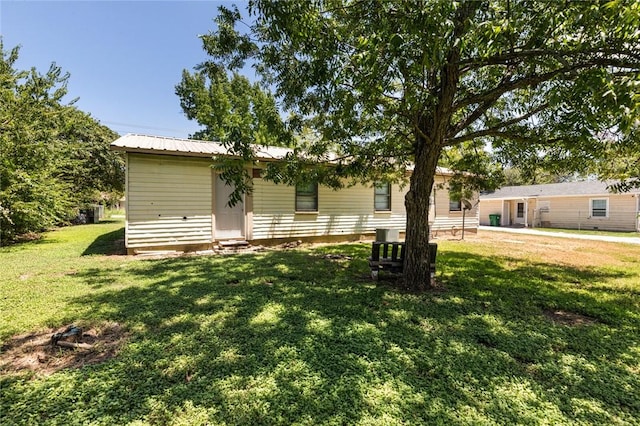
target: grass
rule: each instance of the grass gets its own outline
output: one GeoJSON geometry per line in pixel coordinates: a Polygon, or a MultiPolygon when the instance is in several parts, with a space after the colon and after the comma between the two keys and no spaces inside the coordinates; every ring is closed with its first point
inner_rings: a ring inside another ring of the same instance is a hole
{"type": "Polygon", "coordinates": [[[101,364],[46,375],[5,372],[0,377],[2,424],[368,424],[640,424],[640,265],[640,248],[606,243],[561,242],[545,237],[519,236],[517,241],[475,239],[439,242],[438,277],[444,288],[418,295],[398,290],[391,281],[372,282],[368,279],[367,244],[347,244],[288,251],[267,251],[255,254],[146,260],[107,255],[122,234],[121,221],[63,229],[46,235],[42,241],[1,249],[0,339],[6,343],[13,334],[74,323],[118,322],[127,328],[131,337],[118,356],[101,364]],[[325,258],[326,254],[344,254],[353,260],[325,258]],[[561,320],[580,317],[583,322],[561,320]]]}
{"type": "Polygon", "coordinates": [[[539,227],[534,229],[538,231],[549,232],[557,232],[574,234],[591,235],[607,236],[622,237],[629,237],[634,238],[640,237],[640,233],[636,232],[620,231],[591,230],[584,230],[557,228],[541,228],[539,227]]]}
{"type": "Polygon", "coordinates": [[[122,209],[109,208],[105,210],[105,216],[107,219],[111,219],[115,216],[116,217],[120,216],[120,217],[124,218],[125,214],[125,210],[123,209],[122,209]]]}

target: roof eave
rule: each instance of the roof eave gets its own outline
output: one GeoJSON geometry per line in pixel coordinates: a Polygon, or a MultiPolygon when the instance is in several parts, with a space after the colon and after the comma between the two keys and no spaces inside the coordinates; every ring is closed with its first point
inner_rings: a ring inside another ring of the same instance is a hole
{"type": "MultiPolygon", "coordinates": [[[[208,153],[187,151],[163,150],[147,148],[125,147],[111,144],[110,146],[110,150],[132,153],[151,154],[173,156],[188,157],[211,158],[215,156],[222,156],[230,158],[240,158],[242,157],[225,154],[208,153]]],[[[269,162],[280,161],[281,159],[270,157],[261,157],[259,156],[255,159],[262,162],[269,162]]]]}
{"type": "Polygon", "coordinates": [[[541,195],[518,196],[498,197],[480,197],[481,200],[500,200],[507,201],[524,199],[555,198],[564,198],[587,197],[599,197],[621,195],[640,195],[640,193],[636,192],[616,193],[607,192],[605,193],[598,193],[576,194],[570,194],[548,195],[541,194],[541,195]]]}

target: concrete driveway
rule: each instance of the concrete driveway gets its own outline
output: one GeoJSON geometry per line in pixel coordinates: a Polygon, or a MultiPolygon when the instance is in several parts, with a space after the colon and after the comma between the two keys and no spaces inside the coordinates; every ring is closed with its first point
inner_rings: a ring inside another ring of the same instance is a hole
{"type": "Polygon", "coordinates": [[[640,245],[640,237],[619,237],[603,235],[574,234],[572,233],[558,232],[540,231],[535,229],[527,228],[491,227],[493,226],[479,226],[479,231],[499,232],[519,234],[524,234],[545,236],[574,239],[589,240],[612,242],[619,243],[635,244],[640,245]]]}

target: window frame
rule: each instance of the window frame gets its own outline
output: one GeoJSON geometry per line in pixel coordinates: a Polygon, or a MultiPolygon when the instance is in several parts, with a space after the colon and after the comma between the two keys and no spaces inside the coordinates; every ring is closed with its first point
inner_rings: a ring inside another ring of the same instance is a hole
{"type": "Polygon", "coordinates": [[[519,219],[523,219],[525,216],[525,211],[526,209],[525,202],[516,202],[516,218],[519,219]],[[520,206],[522,206],[522,210],[520,210],[520,206]]]}
{"type": "Polygon", "coordinates": [[[605,219],[609,218],[609,199],[608,197],[605,197],[601,198],[590,198],[589,203],[589,216],[590,218],[599,219],[605,219]],[[602,208],[594,209],[593,205],[594,201],[605,201],[604,215],[595,215],[594,212],[595,210],[602,211],[603,209],[602,208]]]}
{"type": "Polygon", "coordinates": [[[373,200],[374,208],[374,212],[392,212],[392,190],[391,183],[387,182],[374,182],[374,195],[373,200]],[[386,208],[377,208],[377,199],[380,195],[380,197],[385,197],[386,203],[386,208]],[[386,193],[380,194],[377,192],[379,188],[384,187],[382,186],[386,187],[386,193]]]}
{"type": "Polygon", "coordinates": [[[317,213],[319,207],[318,186],[317,181],[316,183],[302,184],[295,184],[295,212],[306,213],[317,213]],[[304,200],[301,199],[306,197],[307,201],[311,198],[315,207],[309,208],[301,208],[299,203],[304,200]],[[313,187],[313,190],[304,192],[300,189],[305,189],[313,187]],[[304,185],[307,188],[299,188],[304,185]]]}
{"type": "Polygon", "coordinates": [[[461,199],[456,200],[449,198],[449,212],[462,212],[462,204],[461,199]],[[452,205],[454,205],[455,203],[455,206],[452,210],[452,205]]]}
{"type": "Polygon", "coordinates": [[[539,213],[550,213],[551,209],[551,200],[539,200],[537,205],[539,213]]]}

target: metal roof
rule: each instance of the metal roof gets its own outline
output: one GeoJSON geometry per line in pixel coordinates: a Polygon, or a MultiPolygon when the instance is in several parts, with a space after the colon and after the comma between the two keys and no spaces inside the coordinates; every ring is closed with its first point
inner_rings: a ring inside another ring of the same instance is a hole
{"type": "MultiPolygon", "coordinates": [[[[221,142],[217,142],[167,137],[136,134],[126,134],[110,144],[112,149],[128,152],[172,155],[181,156],[211,157],[217,155],[228,155],[228,151],[221,142]]],[[[254,145],[256,157],[261,160],[276,160],[283,159],[287,153],[293,152],[290,148],[268,146],[254,145]]],[[[453,171],[443,167],[438,167],[436,173],[439,175],[454,175],[453,171]]],[[[412,165],[407,170],[413,170],[412,165]]]]}
{"type": "MultiPolygon", "coordinates": [[[[479,195],[481,200],[490,199],[512,199],[533,198],[548,197],[571,196],[607,195],[611,193],[607,187],[617,182],[611,181],[606,182],[593,180],[591,181],[582,181],[535,185],[511,186],[503,187],[493,192],[479,195]]],[[[639,193],[640,189],[634,189],[629,193],[639,193]]]]}
{"type": "MultiPolygon", "coordinates": [[[[152,153],[174,155],[207,157],[218,155],[228,155],[228,151],[222,143],[218,142],[175,138],[134,134],[128,134],[119,138],[111,143],[111,149],[129,152],[152,153]]],[[[284,158],[286,154],[292,151],[288,148],[254,145],[257,159],[270,160],[275,160],[284,158]]]]}

